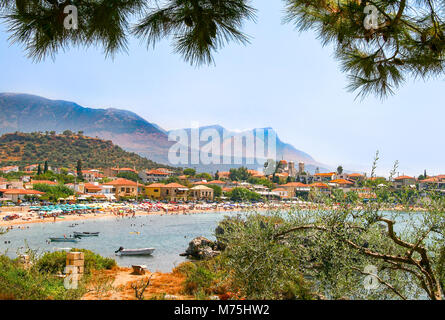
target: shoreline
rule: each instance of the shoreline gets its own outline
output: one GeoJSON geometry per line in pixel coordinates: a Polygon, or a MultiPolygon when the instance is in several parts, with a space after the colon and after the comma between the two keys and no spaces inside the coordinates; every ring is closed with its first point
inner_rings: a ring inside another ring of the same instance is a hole
{"type": "MultiPolygon", "coordinates": [[[[189,210],[185,212],[181,211],[171,211],[167,212],[161,211],[153,211],[149,212],[141,211],[136,211],[135,214],[128,214],[121,216],[115,214],[110,211],[105,213],[94,213],[71,215],[67,215],[62,217],[56,217],[55,222],[53,217],[49,217],[41,219],[37,218],[30,218],[30,220],[21,220],[17,219],[8,221],[0,220],[0,228],[5,228],[24,225],[43,223],[57,223],[67,221],[75,221],[96,220],[108,218],[126,218],[157,215],[168,215],[172,216],[177,215],[189,215],[211,213],[229,213],[247,211],[245,208],[237,208],[232,210],[216,209],[199,209],[189,210]]],[[[270,210],[270,208],[257,208],[248,211],[265,211],[270,210]]],[[[9,213],[4,213],[3,217],[9,213]]]]}
{"type": "MultiPolygon", "coordinates": [[[[118,215],[110,210],[103,213],[88,213],[72,215],[68,215],[54,219],[53,217],[41,218],[34,216],[28,218],[6,221],[1,218],[6,215],[15,213],[17,212],[0,212],[0,224],[0,228],[4,228],[8,229],[17,226],[41,223],[56,223],[66,221],[77,221],[92,220],[108,218],[123,218],[156,215],[187,215],[211,213],[220,213],[243,212],[249,211],[253,212],[258,211],[262,212],[267,211],[292,209],[309,210],[321,209],[318,205],[314,204],[312,205],[283,205],[275,208],[265,207],[246,208],[238,207],[229,210],[220,208],[211,208],[180,210],[158,211],[137,211],[133,213],[129,213],[122,215],[118,215]]],[[[406,208],[397,207],[393,208],[382,208],[382,211],[402,212],[407,210],[406,208]]],[[[426,210],[423,208],[410,208],[414,212],[421,212],[426,210]]],[[[363,208],[357,207],[357,211],[363,208]]]]}

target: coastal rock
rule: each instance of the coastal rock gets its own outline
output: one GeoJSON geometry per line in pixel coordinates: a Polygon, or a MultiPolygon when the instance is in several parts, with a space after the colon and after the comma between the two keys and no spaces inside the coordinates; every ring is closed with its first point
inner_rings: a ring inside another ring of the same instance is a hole
{"type": "Polygon", "coordinates": [[[180,256],[186,256],[190,258],[200,259],[199,260],[211,258],[216,256],[220,254],[220,252],[216,243],[204,237],[198,237],[190,241],[189,245],[186,251],[180,256]]]}

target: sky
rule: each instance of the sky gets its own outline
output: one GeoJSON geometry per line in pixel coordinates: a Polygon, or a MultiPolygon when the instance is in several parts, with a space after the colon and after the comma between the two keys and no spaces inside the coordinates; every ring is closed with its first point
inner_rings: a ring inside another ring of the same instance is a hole
{"type": "Polygon", "coordinates": [[[160,42],[154,50],[138,39],[130,38],[128,52],[117,54],[113,59],[105,57],[101,48],[70,48],[51,59],[36,63],[27,58],[22,47],[9,43],[5,27],[0,25],[0,92],[29,93],[52,99],[73,101],[85,107],[127,109],[168,130],[189,127],[193,124],[208,125],[218,124],[231,130],[271,127],[276,130],[280,139],[311,155],[317,161],[334,167],[341,165],[347,170],[369,173],[375,153],[379,149],[378,174],[387,176],[395,161],[399,160],[398,174],[421,175],[426,168],[428,175],[445,173],[444,124],[445,110],[442,105],[445,97],[444,79],[409,81],[392,96],[383,101],[371,96],[361,100],[345,89],[347,85],[346,77],[334,57],[332,47],[323,47],[313,32],[299,32],[291,25],[282,23],[284,12],[283,1],[256,1],[252,3],[258,10],[256,23],[246,23],[243,30],[251,36],[251,43],[245,46],[230,42],[215,55],[215,65],[197,67],[189,65],[173,49],[168,40],[160,42]]]}

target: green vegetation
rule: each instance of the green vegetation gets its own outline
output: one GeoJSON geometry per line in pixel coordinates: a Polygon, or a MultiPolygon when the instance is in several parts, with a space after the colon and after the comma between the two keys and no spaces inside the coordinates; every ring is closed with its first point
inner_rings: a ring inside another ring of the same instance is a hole
{"type": "Polygon", "coordinates": [[[66,186],[64,185],[56,185],[38,184],[34,184],[33,189],[39,191],[44,192],[46,193],[39,198],[42,200],[47,200],[57,202],[59,198],[65,198],[74,195],[74,191],[66,186]]]}
{"type": "Polygon", "coordinates": [[[191,168],[187,168],[183,170],[183,174],[191,177],[195,176],[196,172],[196,170],[191,168]]]}
{"type": "Polygon", "coordinates": [[[310,291],[311,283],[303,279],[302,275],[295,265],[296,261],[292,252],[285,247],[272,243],[266,239],[276,224],[280,219],[264,217],[255,214],[244,221],[238,218],[226,218],[218,225],[224,230],[223,235],[216,235],[220,244],[225,243],[225,249],[220,256],[213,259],[183,264],[175,270],[187,276],[183,290],[188,294],[192,294],[196,297],[205,298],[211,295],[217,294],[223,299],[313,299],[314,295],[310,291]],[[261,243],[261,247],[253,245],[261,243]]]}
{"type": "MultiPolygon", "coordinates": [[[[83,19],[74,35],[63,28],[64,19],[54,19],[61,9],[57,1],[31,1],[25,6],[15,1],[4,1],[0,7],[0,13],[4,23],[13,26],[9,30],[11,41],[21,43],[30,57],[37,60],[52,56],[68,45],[102,45],[106,56],[110,56],[126,48],[128,37],[132,34],[141,39],[151,46],[164,39],[170,39],[175,49],[187,62],[196,65],[213,63],[213,54],[230,41],[245,44],[249,42],[249,36],[242,32],[243,23],[256,20],[256,10],[245,0],[214,1],[210,0],[171,0],[162,2],[159,6],[150,6],[150,1],[118,1],[111,6],[105,2],[78,6],[79,16],[83,19]],[[90,40],[92,34],[97,35],[94,42],[90,40]]],[[[445,52],[444,37],[445,32],[443,4],[440,0],[418,1],[396,0],[377,0],[370,2],[352,0],[328,1],[285,0],[284,22],[295,25],[299,31],[315,31],[323,44],[330,44],[334,48],[337,59],[341,62],[343,71],[348,73],[349,90],[359,90],[360,95],[373,94],[382,97],[390,94],[402,84],[407,77],[427,79],[444,74],[443,56],[445,52]],[[368,10],[367,4],[371,4],[375,7],[368,10]],[[374,16],[376,10],[380,15],[374,16]]]]}
{"type": "MultiPolygon", "coordinates": [[[[62,273],[65,267],[66,263],[66,251],[57,251],[44,254],[37,262],[35,266],[39,272],[52,273],[50,274],[62,273]]],[[[89,250],[74,248],[70,250],[73,252],[84,252],[84,261],[85,273],[88,274],[93,270],[111,269],[116,266],[116,261],[110,258],[105,258],[89,250]]]]}
{"type": "Polygon", "coordinates": [[[242,187],[237,187],[235,188],[225,194],[231,201],[239,202],[246,201],[259,201],[263,199],[261,195],[255,192],[242,187]]]}
{"type": "Polygon", "coordinates": [[[212,176],[208,173],[203,172],[205,173],[200,173],[196,175],[196,178],[199,178],[205,180],[210,181],[212,180],[212,176]]]}
{"type": "Polygon", "coordinates": [[[234,168],[230,169],[229,177],[231,181],[247,181],[251,176],[251,175],[246,167],[241,167],[239,168],[234,168]]]}
{"type": "Polygon", "coordinates": [[[142,183],[142,180],[137,173],[128,171],[126,172],[120,172],[116,175],[118,178],[122,178],[136,182],[138,182],[142,183]]]}
{"type": "Polygon", "coordinates": [[[102,257],[88,250],[82,249],[73,249],[71,251],[84,252],[85,256],[85,274],[79,283],[77,289],[66,289],[64,285],[64,279],[56,276],[63,273],[66,265],[66,252],[56,252],[46,253],[38,259],[30,249],[27,253],[30,257],[30,264],[26,267],[21,264],[18,259],[13,260],[4,255],[0,255],[0,299],[29,300],[79,300],[87,291],[86,286],[93,280],[92,271],[112,268],[117,265],[114,260],[102,257]]]}
{"type": "Polygon", "coordinates": [[[65,289],[63,279],[58,278],[51,274],[38,271],[35,267],[28,269],[23,268],[16,260],[12,260],[5,256],[0,256],[0,299],[23,300],[45,300],[50,299],[55,300],[78,299],[86,292],[82,282],[79,285],[78,289],[72,290],[65,289]]]}
{"type": "Polygon", "coordinates": [[[266,178],[251,177],[246,181],[252,184],[263,185],[270,189],[276,188],[274,187],[276,186],[273,182],[266,178]]]}
{"type": "Polygon", "coordinates": [[[211,184],[206,186],[209,187],[213,189],[214,191],[214,198],[218,198],[222,196],[222,187],[218,185],[215,185],[211,184]]]}
{"type": "Polygon", "coordinates": [[[22,166],[33,164],[42,163],[47,159],[49,166],[55,167],[76,168],[80,163],[80,169],[85,168],[104,168],[120,166],[121,167],[131,167],[135,166],[138,169],[149,169],[159,167],[160,165],[136,154],[125,151],[111,142],[72,133],[68,135],[47,134],[38,132],[30,133],[17,133],[5,134],[0,137],[0,162],[4,165],[17,165],[22,166]],[[21,150],[17,152],[14,150],[21,150]]]}
{"type": "Polygon", "coordinates": [[[63,173],[57,174],[50,170],[43,174],[38,174],[32,177],[33,180],[42,180],[53,181],[55,180],[61,184],[72,183],[76,181],[75,177],[73,175],[69,175],[65,172],[63,173]]]}

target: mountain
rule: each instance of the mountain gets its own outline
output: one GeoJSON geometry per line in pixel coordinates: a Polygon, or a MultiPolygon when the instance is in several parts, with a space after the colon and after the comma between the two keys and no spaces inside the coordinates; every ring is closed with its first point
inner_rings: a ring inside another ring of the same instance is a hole
{"type": "MultiPolygon", "coordinates": [[[[75,103],[61,100],[51,100],[33,95],[10,93],[0,93],[0,134],[15,132],[55,131],[60,133],[68,129],[75,132],[82,131],[84,135],[109,140],[127,151],[136,153],[153,161],[168,164],[168,153],[170,149],[176,142],[168,140],[168,136],[175,131],[166,131],[155,124],[149,122],[132,112],[113,108],[104,109],[86,108],[75,103]]],[[[307,170],[314,171],[316,166],[323,170],[322,166],[309,155],[280,140],[277,135],[276,144],[276,159],[283,159],[296,162],[305,161],[307,170]]],[[[208,129],[214,129],[221,137],[225,134],[225,138],[220,141],[221,146],[227,146],[234,139],[243,135],[252,134],[257,137],[256,131],[263,129],[256,129],[246,132],[231,132],[220,126],[216,125],[199,128],[202,131],[208,129]]],[[[195,167],[200,171],[206,171],[227,170],[231,167],[236,167],[241,165],[211,165],[193,164],[189,167],[195,167]]],[[[253,169],[262,168],[265,159],[258,159],[257,163],[247,166],[253,169]]],[[[247,152],[241,161],[243,165],[256,155],[247,152]]],[[[277,134],[270,128],[265,128],[270,133],[277,134]]],[[[183,129],[189,134],[191,129],[183,129]]],[[[262,140],[268,140],[266,135],[262,140]]],[[[189,148],[189,153],[194,151],[189,148]]],[[[178,166],[188,166],[182,164],[178,166]]]]}
{"type": "MultiPolygon", "coordinates": [[[[261,169],[268,159],[267,154],[260,152],[256,153],[257,147],[264,146],[258,150],[267,150],[269,142],[275,143],[275,154],[274,158],[278,160],[284,159],[288,161],[294,161],[296,166],[301,162],[305,162],[305,167],[309,172],[314,172],[317,167],[321,170],[327,170],[325,165],[318,162],[308,154],[295,148],[291,145],[282,141],[274,129],[269,127],[265,128],[259,128],[238,132],[230,131],[219,125],[197,127],[195,130],[199,130],[200,135],[205,133],[219,137],[219,147],[216,147],[217,151],[211,150],[221,156],[220,160],[222,163],[222,150],[229,151],[230,155],[240,155],[236,157],[231,158],[232,164],[225,165],[225,164],[214,165],[192,164],[187,167],[195,167],[199,171],[211,171],[222,170],[226,171],[232,167],[246,166],[250,169],[261,169]],[[246,146],[246,141],[250,139],[251,143],[250,148],[246,146]],[[236,148],[236,140],[239,142],[236,148]],[[239,163],[237,166],[232,163],[239,163]],[[244,143],[240,143],[244,138],[244,143]]],[[[176,130],[169,131],[169,134],[179,134],[183,130],[191,137],[192,128],[176,130]]],[[[204,149],[205,145],[209,145],[209,141],[201,141],[199,145],[200,150],[204,149]]]]}
{"type": "Polygon", "coordinates": [[[51,100],[36,96],[23,94],[0,93],[0,134],[18,131],[24,132],[49,131],[63,132],[64,130],[83,131],[85,135],[102,138],[113,142],[128,151],[135,152],[154,161],[165,162],[168,150],[172,144],[163,130],[156,125],[151,124],[133,112],[111,108],[107,109],[100,109],[86,108],[72,102],[57,100],[51,100]]]}
{"type": "Polygon", "coordinates": [[[108,141],[77,134],[67,134],[25,133],[17,132],[6,134],[0,136],[0,162],[4,165],[17,165],[22,166],[40,163],[47,159],[50,166],[58,167],[75,168],[78,160],[81,160],[83,168],[93,168],[128,167],[140,169],[149,168],[156,168],[160,166],[159,164],[133,153],[128,152],[108,141]]]}

